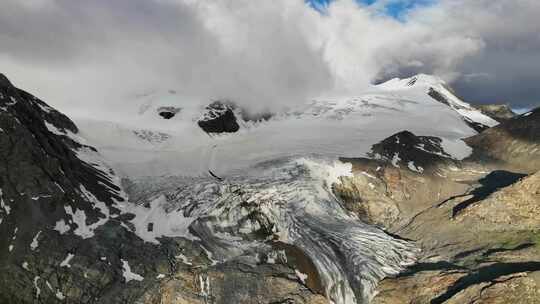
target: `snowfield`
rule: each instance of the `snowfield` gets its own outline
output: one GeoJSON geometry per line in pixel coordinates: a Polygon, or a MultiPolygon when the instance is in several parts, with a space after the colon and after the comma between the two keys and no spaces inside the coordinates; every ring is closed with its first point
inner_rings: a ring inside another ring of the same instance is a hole
{"type": "Polygon", "coordinates": [[[126,109],[129,119],[122,122],[111,122],[83,119],[75,119],[82,136],[100,151],[119,174],[126,177],[147,176],[207,176],[209,170],[220,176],[225,176],[236,170],[242,170],[261,162],[279,158],[291,158],[309,156],[329,158],[365,156],[373,144],[399,131],[408,130],[417,135],[442,137],[445,150],[455,158],[461,159],[469,155],[470,150],[460,139],[477,133],[464,122],[464,117],[491,127],[497,123],[454,96],[439,79],[431,76],[420,75],[413,78],[401,80],[395,79],[379,85],[356,97],[321,97],[277,114],[271,120],[258,123],[241,123],[241,128],[237,133],[222,135],[208,135],[197,126],[196,121],[201,115],[201,108],[189,103],[184,104],[182,98],[171,93],[145,95],[136,100],[139,104],[132,109],[126,109]],[[168,106],[180,108],[180,113],[171,119],[164,119],[156,113],[159,108],[168,106]],[[427,94],[430,88],[436,89],[451,102],[450,106],[437,101],[427,94]]]}

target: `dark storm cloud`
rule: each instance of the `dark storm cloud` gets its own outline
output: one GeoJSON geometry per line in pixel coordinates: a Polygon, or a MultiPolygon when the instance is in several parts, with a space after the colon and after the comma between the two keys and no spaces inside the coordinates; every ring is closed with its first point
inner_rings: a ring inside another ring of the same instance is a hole
{"type": "MultiPolygon", "coordinates": [[[[481,42],[482,47],[448,67],[447,72],[454,72],[452,84],[460,95],[470,102],[477,103],[507,103],[517,108],[540,106],[540,37],[540,1],[532,0],[507,1],[499,0],[480,0],[474,1],[455,0],[451,1],[441,1],[440,4],[426,10],[413,13],[411,20],[420,19],[429,20],[441,37],[451,33],[458,33],[481,42]]],[[[428,60],[423,67],[411,68],[401,65],[398,69],[402,75],[408,72],[433,72],[438,69],[432,66],[433,60],[428,60]]],[[[457,44],[453,49],[458,49],[462,46],[457,44]]]]}
{"type": "Polygon", "coordinates": [[[464,74],[464,76],[457,79],[453,85],[459,93],[467,98],[470,102],[485,103],[507,103],[516,108],[528,108],[540,106],[540,57],[538,49],[536,52],[523,52],[513,51],[510,53],[502,51],[501,52],[491,51],[481,55],[465,60],[461,68],[464,74]],[[478,69],[484,72],[481,74],[477,74],[478,69]]]}

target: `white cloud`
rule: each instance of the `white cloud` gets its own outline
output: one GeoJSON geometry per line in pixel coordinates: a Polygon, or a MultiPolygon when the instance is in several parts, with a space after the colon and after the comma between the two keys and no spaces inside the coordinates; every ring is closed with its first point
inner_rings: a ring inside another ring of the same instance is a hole
{"type": "Polygon", "coordinates": [[[99,0],[89,1],[57,0],[5,0],[0,15],[0,70],[21,87],[35,93],[46,101],[69,113],[79,114],[88,112],[113,113],[122,111],[124,96],[156,88],[175,88],[195,102],[205,102],[213,98],[229,98],[256,108],[282,106],[334,90],[350,93],[361,90],[377,79],[419,72],[435,73],[449,80],[455,80],[461,91],[472,96],[481,96],[473,89],[477,87],[498,96],[514,96],[517,88],[501,86],[501,82],[521,76],[519,84],[527,84],[529,99],[520,99],[523,105],[540,96],[540,90],[530,89],[530,83],[538,81],[540,76],[534,72],[540,68],[540,26],[536,16],[540,13],[540,2],[533,0],[508,1],[504,0],[442,0],[428,7],[417,7],[399,21],[372,11],[377,7],[361,7],[352,0],[337,0],[330,5],[327,14],[320,14],[301,1],[283,0],[264,1],[242,0],[99,0]]]}

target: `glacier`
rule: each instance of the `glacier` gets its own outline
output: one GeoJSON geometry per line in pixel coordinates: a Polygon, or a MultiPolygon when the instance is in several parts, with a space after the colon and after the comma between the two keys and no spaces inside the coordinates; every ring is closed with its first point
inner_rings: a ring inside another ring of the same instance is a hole
{"type": "MultiPolygon", "coordinates": [[[[418,250],[413,243],[393,237],[379,228],[365,224],[344,208],[331,189],[333,185],[340,182],[340,177],[352,175],[351,165],[338,161],[338,157],[365,157],[373,144],[399,131],[408,130],[419,135],[439,137],[446,152],[456,159],[466,158],[472,150],[460,139],[477,133],[465,122],[469,120],[490,126],[495,122],[458,98],[437,78],[425,75],[406,79],[395,79],[372,88],[355,97],[320,97],[277,113],[267,121],[241,123],[239,132],[231,134],[206,134],[196,124],[201,108],[168,92],[147,94],[136,98],[128,120],[120,121],[101,121],[75,117],[82,138],[99,150],[105,159],[99,165],[107,172],[104,163],[110,165],[117,175],[130,185],[125,202],[117,202],[117,209],[135,215],[126,226],[145,241],[158,244],[163,237],[183,237],[199,244],[215,264],[238,258],[256,264],[279,254],[277,243],[288,244],[300,249],[313,262],[327,298],[336,304],[366,303],[372,297],[377,282],[385,277],[395,275],[415,261],[418,250]],[[164,119],[155,112],[164,106],[179,109],[173,118],[164,119]],[[437,101],[428,94],[431,88],[446,98],[447,104],[437,101]]],[[[298,269],[298,277],[303,281],[308,277],[298,269]]]]}

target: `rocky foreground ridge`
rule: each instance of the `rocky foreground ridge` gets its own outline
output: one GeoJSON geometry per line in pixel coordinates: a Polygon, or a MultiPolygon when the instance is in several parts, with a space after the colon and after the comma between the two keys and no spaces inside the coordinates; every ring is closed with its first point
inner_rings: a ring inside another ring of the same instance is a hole
{"type": "MultiPolygon", "coordinates": [[[[120,181],[94,148],[88,145],[71,120],[32,95],[13,86],[5,76],[0,77],[0,303],[175,303],[179,304],[204,303],[328,303],[321,278],[308,254],[297,247],[274,240],[267,240],[274,250],[260,256],[256,263],[244,257],[218,264],[201,242],[180,237],[159,238],[159,243],[145,241],[135,232],[133,211],[124,188],[131,197],[147,195],[130,190],[130,185],[120,181]]],[[[334,184],[333,189],[341,204],[365,222],[381,227],[397,239],[409,240],[421,249],[417,262],[398,275],[381,280],[371,303],[540,303],[540,157],[539,140],[540,113],[538,109],[512,119],[465,140],[475,150],[466,160],[456,160],[445,151],[441,139],[402,131],[374,145],[368,158],[346,158],[343,162],[352,164],[353,175],[340,178],[342,184],[334,184]]],[[[271,236],[272,226],[257,209],[243,215],[261,224],[259,229],[247,237],[264,238],[271,236]]],[[[208,128],[231,128],[215,115],[208,119],[208,128]]],[[[174,117],[175,109],[162,109],[161,116],[174,117]]],[[[230,195],[243,196],[241,189],[232,189],[230,195]]],[[[150,232],[157,228],[149,223],[145,229],[150,232]]],[[[230,109],[217,107],[220,114],[226,113],[230,109]]],[[[205,220],[211,222],[220,219],[209,216],[205,220]]]]}

